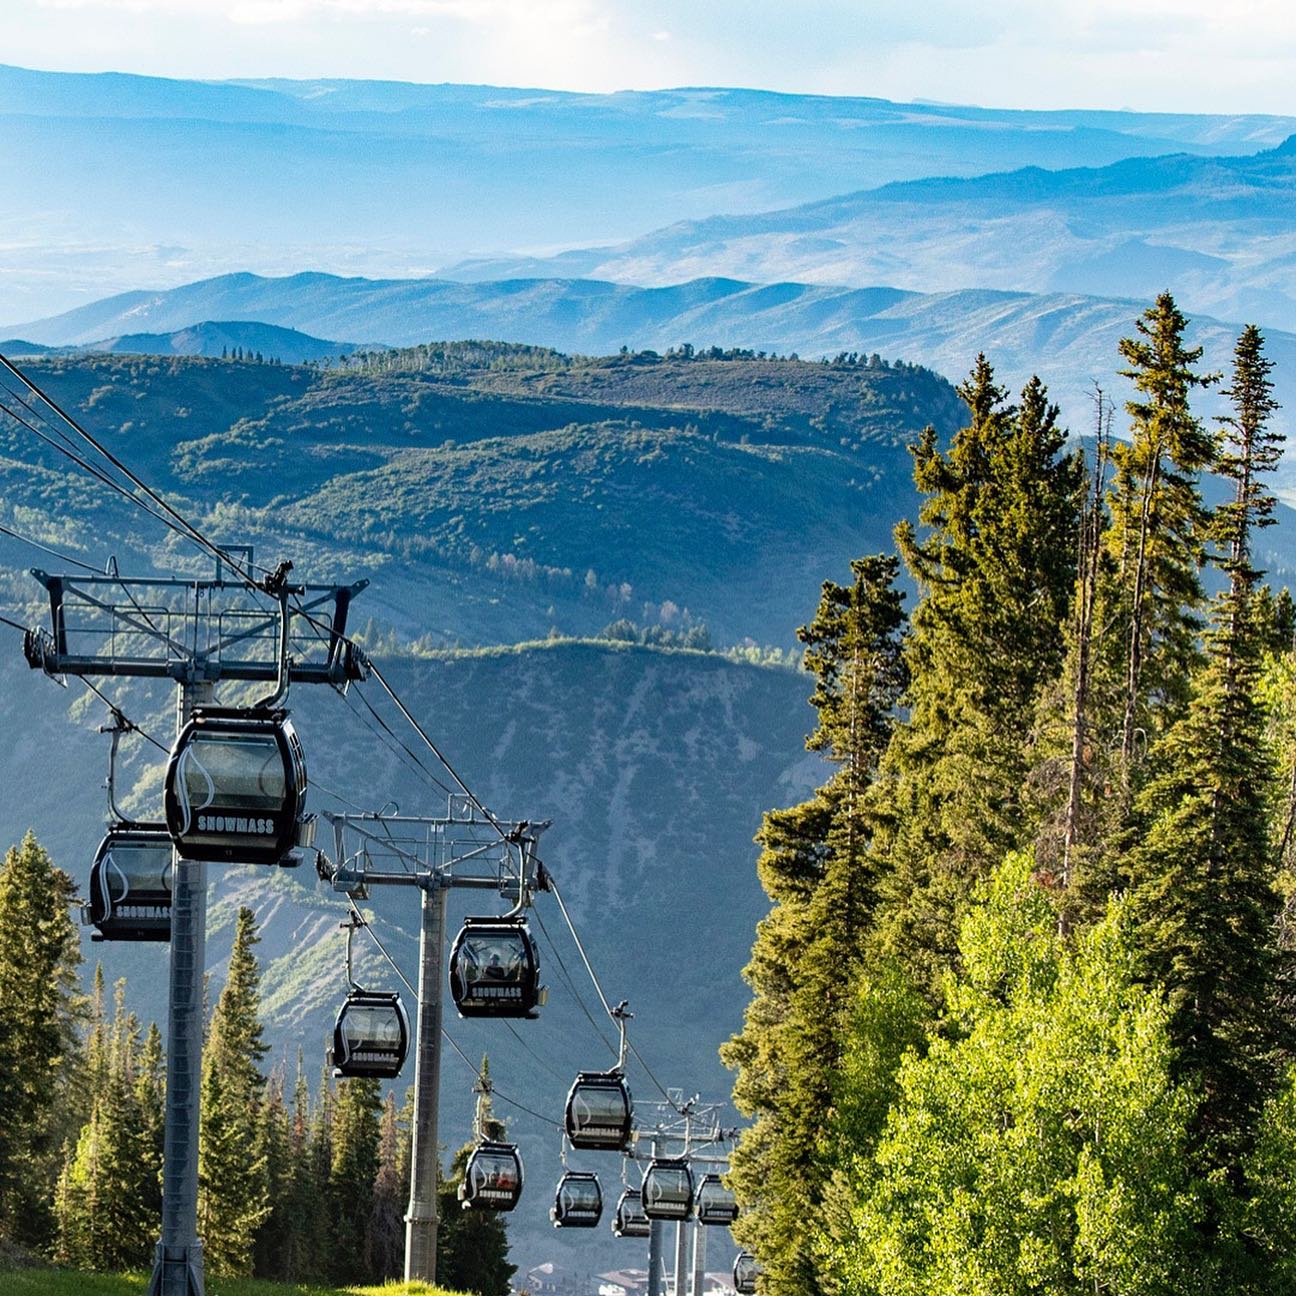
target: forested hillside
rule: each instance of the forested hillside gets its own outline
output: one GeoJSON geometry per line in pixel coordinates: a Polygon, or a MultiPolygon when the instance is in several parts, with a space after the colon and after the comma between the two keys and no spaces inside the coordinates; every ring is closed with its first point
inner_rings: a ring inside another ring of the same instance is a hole
{"type": "MultiPolygon", "coordinates": [[[[343,372],[235,361],[94,357],[32,361],[31,374],[185,507],[265,554],[288,553],[316,578],[373,578],[364,613],[403,638],[438,645],[513,642],[558,632],[589,634],[624,619],[677,632],[705,622],[714,643],[789,646],[822,563],[879,544],[911,498],[906,445],[928,422],[948,436],[961,419],[953,387],[927,370],[862,360],[826,365],[767,358],[631,355],[579,361],[534,348],[452,343],[413,355],[407,367],[387,356],[343,372]]],[[[163,568],[185,560],[47,445],[10,421],[0,432],[6,456],[1,483],[10,518],[30,519],[97,567],[113,549],[125,564],[144,552],[163,568]]]]}

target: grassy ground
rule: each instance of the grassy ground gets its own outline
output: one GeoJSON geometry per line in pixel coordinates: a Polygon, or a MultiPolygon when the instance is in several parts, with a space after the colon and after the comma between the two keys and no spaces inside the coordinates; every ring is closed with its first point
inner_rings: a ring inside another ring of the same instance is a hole
{"type": "MultiPolygon", "coordinates": [[[[6,1296],[140,1296],[147,1291],[147,1274],[89,1274],[45,1268],[6,1268],[0,1265],[0,1291],[6,1296]]],[[[442,1290],[419,1283],[339,1288],[300,1284],[282,1284],[251,1280],[208,1277],[206,1284],[207,1296],[454,1296],[442,1290]]]]}

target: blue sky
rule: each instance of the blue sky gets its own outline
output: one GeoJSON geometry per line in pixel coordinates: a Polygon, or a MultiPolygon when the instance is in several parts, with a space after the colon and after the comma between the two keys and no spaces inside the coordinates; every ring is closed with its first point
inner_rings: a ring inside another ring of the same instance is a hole
{"type": "Polygon", "coordinates": [[[759,86],[779,90],[917,98],[1012,107],[1128,107],[1147,110],[1289,113],[1296,109],[1290,69],[1296,64],[1296,9],[1284,0],[786,0],[1,0],[0,61],[35,67],[74,70],[118,70],[187,77],[322,76],[508,84],[595,91],[690,84],[759,86]]]}

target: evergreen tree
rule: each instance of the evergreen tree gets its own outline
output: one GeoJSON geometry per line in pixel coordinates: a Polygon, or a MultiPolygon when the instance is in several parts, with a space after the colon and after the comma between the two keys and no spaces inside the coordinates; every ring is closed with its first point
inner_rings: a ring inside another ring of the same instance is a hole
{"type": "Polygon", "coordinates": [[[140,1184],[141,1201],[151,1218],[161,1222],[161,1194],[165,1115],[165,1058],[161,1034],[155,1022],[150,1024],[136,1065],[135,1100],[138,1105],[147,1147],[147,1166],[140,1184]]]}
{"type": "Polygon", "coordinates": [[[332,1152],[328,1189],[332,1243],[331,1279],[339,1284],[365,1281],[371,1276],[368,1229],[373,1208],[374,1188],[378,1173],[381,1099],[378,1080],[370,1078],[348,1078],[339,1082],[334,1110],[332,1152]]]}
{"type": "Polygon", "coordinates": [[[402,1125],[394,1094],[389,1090],[385,1100],[379,1134],[378,1169],[373,1192],[373,1205],[368,1227],[369,1276],[376,1281],[398,1278],[403,1270],[405,1230],[404,1215],[409,1195],[408,1156],[408,1124],[402,1125]]]}
{"type": "Polygon", "coordinates": [[[71,879],[55,866],[30,832],[19,847],[10,849],[0,865],[0,1018],[4,1035],[0,1056],[0,1237],[35,1245],[47,1244],[53,1229],[49,1189],[57,1178],[62,1145],[75,1134],[72,1095],[78,1042],[76,1032],[76,969],[80,961],[79,939],[68,913],[76,889],[71,879]]]}
{"type": "Polygon", "coordinates": [[[151,1259],[160,1227],[159,1196],[160,1151],[144,1101],[148,1094],[141,1068],[148,1059],[140,1050],[137,1022],[125,1009],[125,981],[116,986],[114,1016],[106,1048],[106,1070],[88,1118],[66,1160],[55,1196],[56,1235],[54,1253],[59,1262],[87,1270],[118,1270],[143,1267],[151,1259]]]}
{"type": "Polygon", "coordinates": [[[1202,1087],[1200,1118],[1208,1159],[1220,1165],[1234,1161],[1274,1080],[1277,1054],[1291,1040],[1276,998],[1278,969],[1276,869],[1269,831],[1269,811],[1278,788],[1277,771],[1265,739],[1265,717],[1257,695],[1264,656],[1251,611],[1260,574],[1251,563],[1253,531],[1270,521],[1275,502],[1264,480],[1277,464],[1281,439],[1266,426],[1275,405],[1259,330],[1248,329],[1238,343],[1230,394],[1234,412],[1227,420],[1218,471],[1235,485],[1233,499],[1218,511],[1212,528],[1229,585],[1215,602],[1208,644],[1209,663],[1189,707],[1154,751],[1155,774],[1136,803],[1147,827],[1130,860],[1151,972],[1169,993],[1181,1068],[1202,1087]]]}
{"type": "Polygon", "coordinates": [[[297,1223],[293,1215],[293,1157],[292,1122],[285,1102],[282,1070],[276,1069],[266,1086],[261,1100],[257,1133],[257,1156],[264,1163],[268,1210],[255,1236],[254,1273],[259,1277],[286,1281],[296,1276],[289,1266],[297,1250],[293,1244],[297,1223]]]}
{"type": "Polygon", "coordinates": [[[265,1081],[258,1068],[266,1051],[258,1015],[260,973],[253,950],[258,940],[253,911],[240,908],[226,983],[213,1014],[203,1062],[199,1164],[199,1223],[208,1268],[215,1274],[244,1277],[252,1272],[256,1235],[270,1211],[265,1161],[259,1153],[257,1133],[258,1118],[265,1081]]]}
{"type": "Polygon", "coordinates": [[[328,1109],[326,1091],[313,1111],[301,1056],[299,1052],[290,1123],[289,1160],[290,1168],[282,1269],[291,1279],[299,1281],[325,1277],[330,1255],[330,1222],[328,1212],[320,1207],[327,1201],[327,1186],[331,1155],[326,1115],[328,1109]]]}
{"type": "Polygon", "coordinates": [[[1189,407],[1193,389],[1209,386],[1215,379],[1196,370],[1203,351],[1184,344],[1187,321],[1167,291],[1136,322],[1136,337],[1121,340],[1120,353],[1129,366],[1121,374],[1133,381],[1139,395],[1125,405],[1131,419],[1131,441],[1114,443],[1112,451],[1116,471],[1108,549],[1120,565],[1111,610],[1125,629],[1124,694],[1120,729],[1123,785],[1129,786],[1137,736],[1158,733],[1157,707],[1173,708],[1186,702],[1195,657],[1194,642],[1200,623],[1195,614],[1203,599],[1199,576],[1208,520],[1198,488],[1199,474],[1214,463],[1215,440],[1189,407]]]}
{"type": "Polygon", "coordinates": [[[824,1117],[831,1104],[840,1030],[851,1003],[851,972],[859,958],[875,901],[875,880],[869,867],[865,796],[890,732],[891,715],[903,683],[899,636],[903,619],[895,559],[871,556],[852,563],[853,585],[825,582],[816,616],[799,634],[806,646],[805,667],[816,678],[812,699],[819,723],[806,742],[838,765],[838,771],[812,801],[790,810],[768,812],[758,838],[764,848],[757,869],[775,908],[762,923],[745,976],[755,993],[741,1032],[721,1051],[726,1063],[738,1071],[734,1102],[755,1121],[735,1148],[731,1181],[746,1209],[737,1233],[761,1255],[769,1292],[813,1291],[815,1264],[801,1220],[817,1204],[833,1167],[833,1151],[822,1142],[824,1117]]]}
{"type": "Polygon", "coordinates": [[[1084,477],[1081,458],[1065,454],[1065,436],[1042,383],[1033,378],[1013,407],[983,355],[960,390],[972,419],[942,453],[930,428],[915,448],[915,485],[924,497],[919,516],[923,537],[907,522],[896,529],[897,544],[922,593],[907,646],[909,719],[895,731],[877,784],[878,830],[874,851],[888,862],[879,947],[900,953],[930,985],[935,999],[940,976],[954,962],[959,919],[974,886],[1030,829],[1026,791],[1031,730],[1041,690],[1058,676],[1063,658],[1063,628],[1075,582],[1077,522],[1084,477]]]}

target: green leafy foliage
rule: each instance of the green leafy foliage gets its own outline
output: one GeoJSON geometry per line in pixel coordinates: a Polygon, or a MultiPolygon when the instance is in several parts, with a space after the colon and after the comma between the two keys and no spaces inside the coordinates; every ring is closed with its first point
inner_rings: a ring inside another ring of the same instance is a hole
{"type": "Polygon", "coordinates": [[[947,984],[946,1023],[924,1052],[909,1050],[898,1067],[897,1096],[872,1156],[856,1167],[859,1194],[848,1233],[833,1256],[843,1291],[874,1296],[912,1296],[937,1291],[955,1296],[1102,1291],[1122,1295],[1180,1292],[1193,1277],[1194,1231],[1199,1209],[1185,1157],[1194,1096],[1173,1078],[1174,1056],[1165,1004],[1139,983],[1137,931],[1120,903],[1072,946],[1058,936],[1054,906],[1032,879],[1030,857],[1010,855],[964,922],[960,943],[964,971],[947,984]]]}

